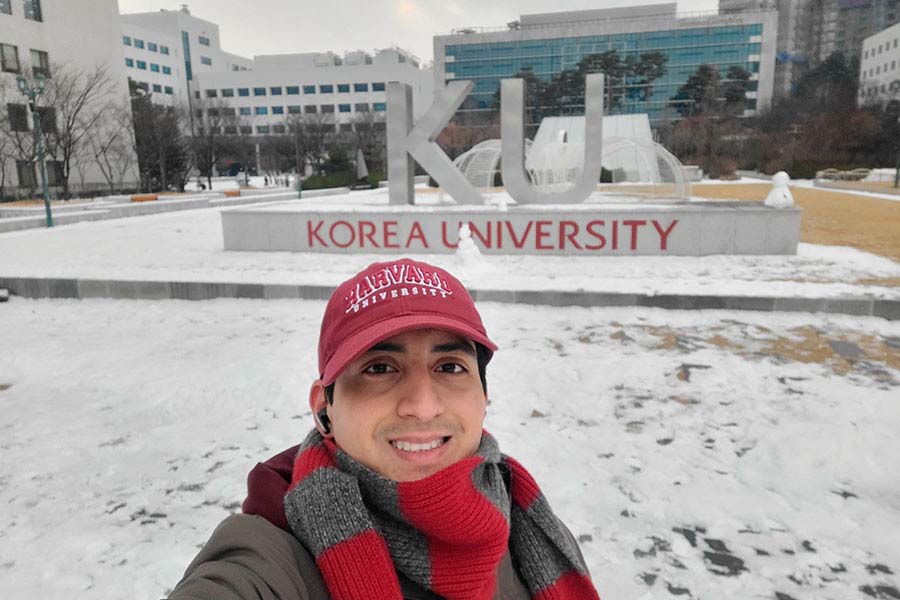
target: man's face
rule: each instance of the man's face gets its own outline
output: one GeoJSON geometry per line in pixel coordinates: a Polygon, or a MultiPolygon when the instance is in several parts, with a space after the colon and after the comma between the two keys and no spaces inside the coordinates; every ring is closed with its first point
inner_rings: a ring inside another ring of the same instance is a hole
{"type": "MultiPolygon", "coordinates": [[[[377,344],[346,368],[335,381],[334,402],[327,410],[336,444],[356,460],[388,478],[397,481],[412,481],[425,478],[458,461],[474,454],[479,445],[486,408],[486,398],[479,378],[474,343],[450,332],[429,329],[406,332],[389,338],[377,344]]],[[[321,410],[325,405],[322,385],[318,381],[313,387],[310,401],[314,411],[321,410]]]]}

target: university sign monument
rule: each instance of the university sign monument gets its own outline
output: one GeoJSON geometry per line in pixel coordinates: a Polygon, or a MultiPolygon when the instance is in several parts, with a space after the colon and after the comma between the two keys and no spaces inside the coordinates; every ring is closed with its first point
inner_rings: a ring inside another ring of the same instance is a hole
{"type": "Polygon", "coordinates": [[[801,211],[792,207],[777,209],[753,202],[716,202],[686,201],[624,202],[598,192],[603,156],[603,74],[587,75],[583,151],[578,147],[581,164],[570,170],[567,181],[537,186],[533,172],[526,168],[526,153],[524,81],[510,78],[501,82],[501,129],[500,156],[505,193],[482,194],[435,142],[472,88],[472,82],[453,81],[438,93],[428,111],[414,123],[411,87],[391,82],[387,88],[388,192],[374,203],[371,195],[357,203],[299,200],[222,211],[225,249],[311,252],[404,253],[454,253],[464,223],[483,253],[528,254],[605,255],[796,254],[801,211]],[[413,182],[416,162],[441,186],[442,195],[417,193],[413,182]]]}

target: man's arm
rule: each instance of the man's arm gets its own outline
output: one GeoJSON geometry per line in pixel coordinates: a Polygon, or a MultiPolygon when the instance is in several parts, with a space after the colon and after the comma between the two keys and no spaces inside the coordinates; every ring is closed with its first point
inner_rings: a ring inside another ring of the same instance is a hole
{"type": "Polygon", "coordinates": [[[169,596],[169,600],[316,600],[329,598],[326,588],[311,556],[293,536],[273,525],[261,517],[246,515],[233,515],[221,523],[187,569],[184,576],[169,596]]]}

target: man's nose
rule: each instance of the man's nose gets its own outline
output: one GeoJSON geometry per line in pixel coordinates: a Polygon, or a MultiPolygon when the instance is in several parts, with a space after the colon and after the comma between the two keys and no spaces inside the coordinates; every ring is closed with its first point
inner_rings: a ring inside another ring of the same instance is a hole
{"type": "Polygon", "coordinates": [[[443,413],[445,408],[438,389],[436,382],[427,368],[410,370],[407,375],[398,406],[398,415],[402,417],[414,418],[421,421],[430,421],[443,413]]]}

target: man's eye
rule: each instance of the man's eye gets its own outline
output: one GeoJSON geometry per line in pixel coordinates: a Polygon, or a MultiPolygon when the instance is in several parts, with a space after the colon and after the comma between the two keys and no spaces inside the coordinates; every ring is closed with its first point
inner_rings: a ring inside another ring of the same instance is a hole
{"type": "Polygon", "coordinates": [[[461,373],[465,371],[465,368],[461,365],[457,363],[445,363],[439,366],[439,370],[444,373],[461,373]]]}
{"type": "Polygon", "coordinates": [[[382,363],[377,363],[367,366],[364,370],[365,373],[374,374],[383,374],[393,371],[389,364],[382,363]]]}

